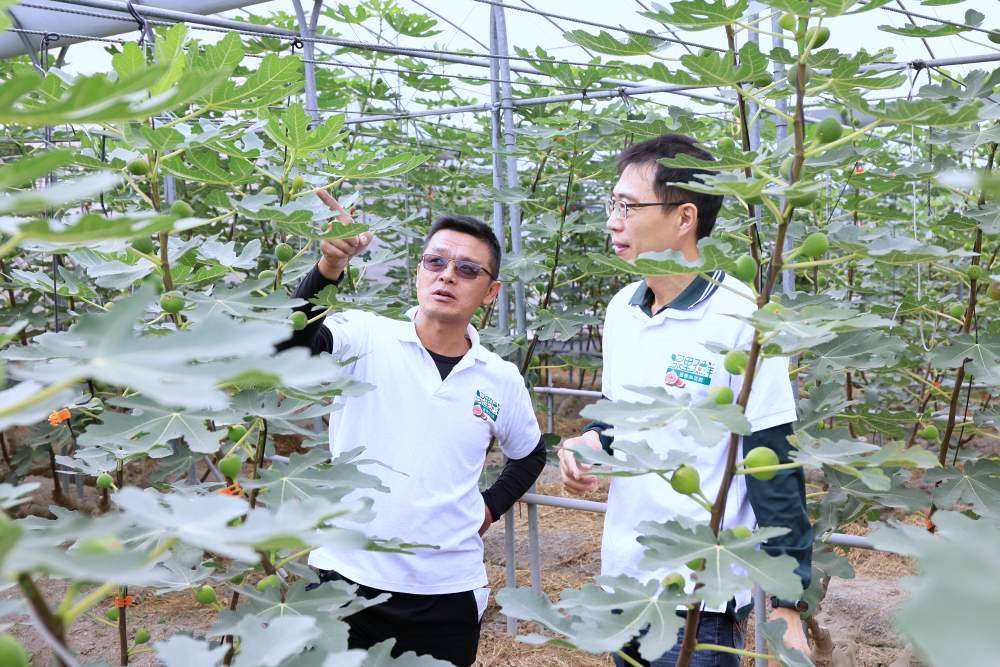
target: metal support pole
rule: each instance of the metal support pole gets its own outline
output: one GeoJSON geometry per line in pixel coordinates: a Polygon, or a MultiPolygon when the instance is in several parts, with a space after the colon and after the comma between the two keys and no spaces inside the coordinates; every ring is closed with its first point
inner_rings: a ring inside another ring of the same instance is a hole
{"type": "MultiPolygon", "coordinates": [[[[505,58],[508,54],[507,34],[503,7],[493,5],[492,10],[496,27],[496,50],[498,57],[501,91],[502,124],[505,152],[506,181],[509,188],[518,188],[519,182],[516,152],[516,147],[510,67],[509,60],[505,58]]],[[[519,202],[512,202],[508,208],[511,239],[511,254],[516,260],[522,253],[521,225],[521,206],[519,202]]],[[[514,283],[516,331],[518,335],[526,335],[525,295],[523,282],[519,280],[514,283]]]]}
{"type": "MultiPolygon", "coordinates": [[[[762,631],[762,627],[767,621],[767,613],[766,596],[764,591],[760,586],[755,585],[752,590],[752,596],[754,612],[754,630],[755,652],[763,654],[767,654],[767,643],[762,631]]],[[[754,658],[754,667],[767,667],[769,660],[761,658],[754,658]]]]}
{"type": "Polygon", "coordinates": [[[170,174],[164,175],[164,198],[168,208],[176,199],[176,181],[174,176],[170,174]]]}
{"type": "Polygon", "coordinates": [[[305,15],[301,0],[293,0],[294,7],[303,44],[302,55],[304,66],[304,85],[307,110],[314,122],[319,122],[320,118],[315,73],[315,42],[311,39],[314,35],[319,14],[319,10],[322,6],[322,0],[314,0],[314,6],[309,22],[305,15]]]}
{"type": "MultiPolygon", "coordinates": [[[[492,181],[494,189],[499,190],[503,185],[502,168],[500,153],[501,115],[499,79],[498,37],[496,15],[490,12],[490,46],[491,56],[490,67],[491,79],[490,83],[491,103],[491,139],[493,176],[492,181]]],[[[507,587],[516,587],[515,537],[514,512],[510,509],[504,516],[505,569],[506,583],[507,587]]],[[[506,287],[501,286],[497,304],[499,330],[504,333],[509,333],[508,297],[506,287]]],[[[505,247],[505,240],[502,203],[494,200],[493,213],[493,228],[502,249],[505,247]]],[[[517,619],[507,616],[507,634],[513,636],[517,634],[517,619]]]]}
{"type": "MultiPolygon", "coordinates": [[[[554,432],[554,423],[555,395],[551,392],[545,392],[546,400],[547,424],[547,432],[551,433],[554,432]]],[[[548,389],[552,389],[552,383],[553,381],[551,371],[552,370],[547,371],[548,382],[547,380],[548,389]]]]}
{"type": "MultiPolygon", "coordinates": [[[[491,102],[491,123],[492,173],[492,182],[494,189],[499,190],[503,185],[502,165],[500,157],[500,143],[501,123],[499,79],[499,58],[495,57],[491,59],[491,80],[490,84],[491,102]]],[[[508,296],[506,286],[501,286],[495,307],[498,311],[498,329],[505,334],[509,332],[508,296]]],[[[501,248],[505,247],[505,238],[503,218],[503,204],[499,201],[494,201],[493,208],[493,229],[501,248]]],[[[491,53],[496,57],[498,45],[495,16],[491,11],[490,20],[490,37],[491,53]]]]}
{"type": "MultiPolygon", "coordinates": [[[[503,7],[494,5],[491,9],[494,27],[495,39],[490,41],[498,60],[501,95],[502,125],[505,155],[506,184],[511,189],[519,187],[516,151],[516,143],[510,68],[508,53],[508,41],[503,7]]],[[[536,592],[541,590],[540,544],[537,506],[529,505],[527,509],[529,554],[532,587],[536,592]]],[[[511,241],[511,255],[516,260],[522,253],[521,224],[521,207],[519,202],[509,204],[508,211],[511,241]]],[[[526,315],[524,283],[518,279],[514,284],[516,333],[523,337],[526,333],[526,315]]],[[[513,551],[513,530],[511,530],[511,551],[513,551]]],[[[530,491],[536,490],[533,483],[530,491]]]]}

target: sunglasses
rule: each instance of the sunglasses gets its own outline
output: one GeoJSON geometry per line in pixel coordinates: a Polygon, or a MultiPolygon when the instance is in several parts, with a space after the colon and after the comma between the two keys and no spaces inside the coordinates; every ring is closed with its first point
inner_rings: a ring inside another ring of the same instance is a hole
{"type": "Polygon", "coordinates": [[[439,273],[444,271],[450,263],[454,263],[456,268],[456,274],[465,279],[472,280],[477,279],[480,273],[484,273],[496,281],[497,277],[476,262],[465,260],[452,259],[434,254],[424,254],[422,257],[422,267],[433,273],[439,273]]]}

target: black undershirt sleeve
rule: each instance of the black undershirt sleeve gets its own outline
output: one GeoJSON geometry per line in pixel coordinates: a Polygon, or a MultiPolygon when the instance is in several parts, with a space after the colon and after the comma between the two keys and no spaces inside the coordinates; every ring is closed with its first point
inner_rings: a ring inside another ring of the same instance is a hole
{"type": "MultiPolygon", "coordinates": [[[[613,455],[613,436],[605,435],[605,431],[612,428],[612,425],[601,421],[592,421],[584,427],[583,432],[595,431],[598,433],[601,445],[604,451],[610,455],[613,455]]],[[[601,396],[605,400],[611,400],[606,396],[601,396]]]]}
{"type": "Polygon", "coordinates": [[[540,439],[535,449],[526,456],[520,459],[509,459],[504,466],[497,480],[486,490],[481,493],[493,519],[495,521],[512,507],[514,503],[524,495],[542,472],[546,462],[546,450],[543,439],[540,439]]]}
{"type": "MultiPolygon", "coordinates": [[[[276,351],[282,351],[289,348],[302,346],[309,348],[313,356],[322,352],[332,352],[332,334],[321,319],[309,323],[302,329],[294,332],[290,338],[275,345],[276,351]]],[[[330,281],[321,274],[318,267],[314,266],[310,272],[304,277],[295,290],[294,296],[306,300],[306,304],[297,307],[292,310],[306,312],[307,318],[311,319],[320,313],[322,309],[307,302],[326,287],[330,285],[338,285],[343,278],[343,274],[335,281],[330,281]]]]}
{"type": "MultiPolygon", "coordinates": [[[[805,475],[802,467],[779,471],[771,480],[759,480],[749,475],[745,476],[749,499],[759,526],[772,526],[789,528],[791,532],[770,539],[762,545],[763,550],[772,555],[788,554],[799,562],[795,570],[802,580],[803,588],[808,588],[811,580],[811,570],[813,535],[806,507],[805,490],[805,475]]],[[[743,438],[743,455],[755,447],[764,446],[771,448],[778,455],[780,463],[790,463],[789,454],[792,448],[787,438],[793,433],[792,424],[784,424],[755,432],[743,438]]]]}

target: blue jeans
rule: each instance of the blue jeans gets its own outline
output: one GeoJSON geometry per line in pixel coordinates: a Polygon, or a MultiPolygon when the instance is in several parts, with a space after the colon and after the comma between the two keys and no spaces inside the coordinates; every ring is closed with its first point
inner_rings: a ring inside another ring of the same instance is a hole
{"type": "MultiPolygon", "coordinates": [[[[743,649],[744,643],[743,630],[746,624],[736,620],[732,614],[722,613],[702,613],[696,638],[699,643],[708,643],[743,649]]],[[[740,656],[721,652],[699,650],[694,653],[690,663],[691,667],[740,667],[740,656]]],[[[684,631],[683,626],[678,632],[677,643],[666,653],[652,662],[645,661],[639,658],[637,643],[633,641],[622,649],[641,665],[652,667],[674,667],[678,658],[684,631]]],[[[632,667],[618,655],[614,655],[615,667],[632,667]]]]}

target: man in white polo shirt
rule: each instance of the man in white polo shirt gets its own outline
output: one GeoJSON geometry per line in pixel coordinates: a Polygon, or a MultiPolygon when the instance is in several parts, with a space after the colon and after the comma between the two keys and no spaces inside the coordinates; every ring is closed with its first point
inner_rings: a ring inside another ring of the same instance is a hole
{"type": "MultiPolygon", "coordinates": [[[[545,451],[529,394],[517,367],[482,347],[470,321],[479,306],[489,304],[499,292],[500,246],[489,226],[473,218],[449,215],[432,224],[416,274],[417,302],[402,322],[363,311],[344,311],[310,324],[278,348],[299,345],[354,361],[347,368],[353,377],[376,388],[360,396],[340,397],[329,421],[330,447],[334,455],[363,445],[366,456],[387,465],[373,470],[391,491],[373,495],[375,520],[357,526],[369,535],[435,546],[410,553],[313,551],[309,560],[323,581],[342,580],[359,584],[359,594],[370,598],[388,591],[391,599],[348,617],[350,648],[366,648],[391,637],[396,638],[394,656],[410,650],[466,667],[475,661],[487,579],[483,561],[482,533],[530,487],[545,465],[545,451]],[[478,482],[489,444],[494,437],[510,459],[491,488],[480,494],[478,482]]],[[[350,259],[364,251],[372,237],[366,233],[356,238],[321,242],[321,260],[299,285],[295,295],[308,300],[327,285],[338,283],[350,259]]],[[[348,224],[352,219],[332,197],[321,191],[321,198],[348,224]]],[[[311,304],[300,308],[312,317],[316,312],[311,304]]]]}
{"type": "MultiPolygon", "coordinates": [[[[729,387],[738,396],[743,376],[727,373],[719,349],[748,350],[754,335],[753,327],[732,315],[747,317],[757,310],[749,286],[717,270],[710,281],[698,275],[652,276],[623,288],[608,304],[603,334],[603,395],[613,401],[649,400],[625,387],[663,387],[674,396],[689,395],[695,404],[708,398],[710,388],[729,387]]],[[[642,253],[675,250],[692,262],[699,257],[697,241],[711,234],[723,197],[683,189],[683,185],[707,171],[666,167],[657,160],[686,154],[704,161],[713,158],[690,138],[682,135],[664,135],[627,148],[618,158],[619,179],[607,204],[609,232],[616,256],[632,261],[642,253]]],[[[683,516],[706,524],[711,516],[699,503],[672,490],[659,476],[612,477],[602,540],[602,574],[662,580],[670,571],[648,572],[638,567],[643,553],[636,526],[643,521],[665,521],[683,516]]],[[[785,526],[792,531],[763,545],[768,553],[795,556],[804,588],[810,583],[812,535],[806,510],[803,472],[801,468],[782,471],[768,482],[743,475],[735,475],[728,495],[723,527],[785,526]]],[[[788,441],[796,414],[786,358],[768,358],[759,366],[745,413],[754,433],[741,439],[743,453],[759,445],[774,449],[782,462],[788,461],[788,441]]],[[[712,447],[694,442],[672,424],[657,430],[643,432],[640,437],[659,453],[680,449],[693,457],[705,497],[714,501],[725,471],[728,434],[712,447]]],[[[751,606],[750,590],[739,592],[725,608],[703,610],[699,627],[698,642],[743,647],[742,622],[751,606]]],[[[613,451],[613,438],[603,434],[608,424],[591,423],[583,435],[566,441],[559,455],[564,487],[577,494],[596,488],[597,480],[569,449],[582,445],[613,451]]],[[[787,621],[786,644],[809,654],[799,615],[804,603],[771,598],[772,614],[787,621]]],[[[739,655],[699,651],[695,658],[713,665],[739,665],[739,655]]],[[[651,664],[656,667],[676,664],[679,644],[651,664]]],[[[639,663],[644,664],[631,644],[625,651],[639,663]]]]}

